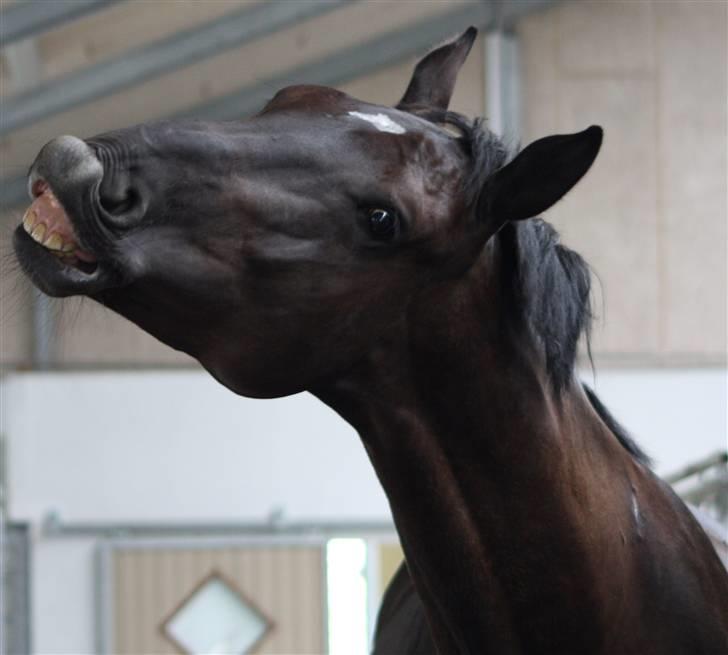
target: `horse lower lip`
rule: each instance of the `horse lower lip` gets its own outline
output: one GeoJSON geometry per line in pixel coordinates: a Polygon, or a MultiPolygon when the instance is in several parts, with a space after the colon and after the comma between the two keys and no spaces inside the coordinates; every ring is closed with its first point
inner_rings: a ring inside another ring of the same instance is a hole
{"type": "Polygon", "coordinates": [[[20,225],[14,233],[14,247],[20,264],[40,290],[50,296],[63,297],[74,295],[90,295],[118,285],[120,281],[114,271],[101,263],[91,264],[78,260],[74,263],[63,261],[61,254],[50,250],[37,243],[20,225]]]}

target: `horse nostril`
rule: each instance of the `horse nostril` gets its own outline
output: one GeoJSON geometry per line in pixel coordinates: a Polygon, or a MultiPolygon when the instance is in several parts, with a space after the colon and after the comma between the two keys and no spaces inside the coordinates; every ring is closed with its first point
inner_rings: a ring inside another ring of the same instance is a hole
{"type": "Polygon", "coordinates": [[[102,193],[99,197],[101,207],[109,214],[116,217],[122,217],[131,213],[140,205],[141,198],[137,190],[133,188],[129,188],[120,193],[115,193],[106,195],[102,193]]]}
{"type": "Polygon", "coordinates": [[[34,199],[40,196],[47,190],[49,185],[45,180],[41,178],[37,178],[32,182],[31,187],[31,194],[34,199]]]}

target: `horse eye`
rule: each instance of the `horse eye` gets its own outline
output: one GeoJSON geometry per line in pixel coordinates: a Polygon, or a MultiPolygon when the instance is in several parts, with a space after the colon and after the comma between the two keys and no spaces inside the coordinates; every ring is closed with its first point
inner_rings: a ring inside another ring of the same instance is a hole
{"type": "Polygon", "coordinates": [[[396,235],[397,221],[397,216],[393,211],[382,209],[374,209],[369,212],[369,224],[372,235],[376,238],[383,240],[390,239],[396,235]]]}

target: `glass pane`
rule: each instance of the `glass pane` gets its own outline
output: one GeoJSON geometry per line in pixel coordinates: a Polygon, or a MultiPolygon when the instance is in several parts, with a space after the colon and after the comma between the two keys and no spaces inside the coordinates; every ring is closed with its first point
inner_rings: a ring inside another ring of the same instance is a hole
{"type": "Polygon", "coordinates": [[[165,633],[169,636],[190,655],[244,655],[260,640],[270,627],[268,621],[221,578],[214,576],[198,589],[166,623],[164,627],[165,633]]]}

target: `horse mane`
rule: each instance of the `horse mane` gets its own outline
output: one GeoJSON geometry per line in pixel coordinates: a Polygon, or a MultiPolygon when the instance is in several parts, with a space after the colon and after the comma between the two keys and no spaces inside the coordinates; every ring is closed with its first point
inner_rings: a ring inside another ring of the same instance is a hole
{"type": "MultiPolygon", "coordinates": [[[[505,283],[504,298],[518,322],[527,326],[543,347],[548,373],[557,392],[563,389],[572,378],[579,339],[585,337],[589,354],[590,332],[592,317],[590,299],[591,280],[589,267],[580,255],[560,244],[558,234],[552,226],[538,217],[522,221],[505,223],[495,236],[501,243],[504,254],[505,283]]],[[[473,207],[486,180],[496,171],[506,165],[513,155],[496,135],[484,127],[482,119],[472,121],[457,113],[448,111],[430,111],[426,116],[429,120],[455,127],[461,134],[460,141],[471,157],[471,169],[462,183],[467,202],[473,207]]]]}
{"type": "Polygon", "coordinates": [[[593,390],[582,382],[582,387],[593,408],[610,430],[614,434],[625,449],[640,462],[647,466],[651,466],[652,462],[650,458],[639,446],[620,423],[616,420],[602,403],[593,390]]]}
{"type": "Polygon", "coordinates": [[[555,229],[539,217],[504,225],[497,235],[505,252],[504,267],[509,273],[506,277],[508,292],[505,296],[509,299],[511,312],[532,331],[543,348],[548,373],[557,392],[565,388],[573,376],[579,340],[583,336],[590,354],[590,335],[592,319],[591,304],[591,281],[589,267],[580,255],[562,245],[555,229]]]}
{"type": "MultiPolygon", "coordinates": [[[[558,394],[573,378],[579,340],[584,337],[590,362],[591,358],[590,336],[593,317],[591,309],[591,276],[589,266],[579,254],[561,244],[558,233],[551,225],[540,218],[533,218],[522,221],[506,223],[496,234],[503,247],[505,276],[504,300],[519,324],[526,325],[543,348],[547,372],[558,394]]],[[[425,116],[430,120],[454,127],[461,133],[460,140],[471,158],[471,169],[463,184],[468,203],[473,207],[486,179],[514,157],[497,136],[483,126],[482,118],[472,121],[457,113],[448,111],[433,111],[425,116]]],[[[625,449],[640,462],[650,465],[649,458],[610,413],[591,389],[581,384],[592,407],[625,449]]]]}

